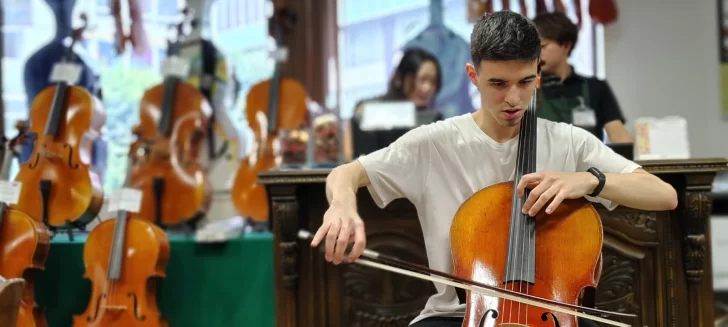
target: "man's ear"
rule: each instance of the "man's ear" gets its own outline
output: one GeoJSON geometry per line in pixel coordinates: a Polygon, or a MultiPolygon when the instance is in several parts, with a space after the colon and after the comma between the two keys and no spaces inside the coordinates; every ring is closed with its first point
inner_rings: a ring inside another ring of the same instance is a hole
{"type": "Polygon", "coordinates": [[[470,63],[466,63],[465,68],[466,73],[471,82],[475,87],[479,89],[479,87],[477,77],[477,71],[474,65],[470,63]]]}

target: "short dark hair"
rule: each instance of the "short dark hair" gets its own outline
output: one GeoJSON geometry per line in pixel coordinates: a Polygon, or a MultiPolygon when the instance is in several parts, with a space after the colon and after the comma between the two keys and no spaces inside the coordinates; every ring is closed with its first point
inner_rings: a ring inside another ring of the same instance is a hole
{"type": "Polygon", "coordinates": [[[513,60],[528,61],[537,61],[540,57],[540,38],[534,23],[526,17],[518,13],[510,11],[501,11],[483,15],[475,24],[471,36],[471,59],[477,68],[482,61],[509,61],[513,60]]]}
{"type": "Polygon", "coordinates": [[[569,17],[562,13],[556,12],[551,13],[546,13],[538,15],[533,19],[533,21],[537,28],[541,37],[552,40],[560,45],[570,44],[569,54],[570,56],[577,43],[579,31],[577,26],[573,23],[569,17]]]}

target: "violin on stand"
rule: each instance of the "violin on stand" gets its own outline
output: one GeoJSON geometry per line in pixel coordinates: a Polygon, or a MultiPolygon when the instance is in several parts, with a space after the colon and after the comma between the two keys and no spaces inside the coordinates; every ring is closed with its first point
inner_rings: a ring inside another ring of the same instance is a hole
{"type": "MultiPolygon", "coordinates": [[[[164,231],[149,220],[130,218],[128,210],[137,209],[121,207],[119,203],[128,203],[124,199],[126,193],[139,191],[131,189],[121,189],[119,193],[117,204],[110,204],[118,210],[116,219],[107,219],[98,224],[89,232],[83,251],[85,267],[84,277],[91,280],[92,286],[90,301],[85,311],[80,315],[74,316],[73,327],[106,327],[111,326],[138,327],[165,327],[169,324],[159,311],[156,298],[156,282],[164,277],[170,251],[169,241],[164,231]]],[[[128,171],[124,186],[130,185],[128,171]]],[[[134,152],[137,145],[133,144],[130,148],[130,152],[134,152]]],[[[131,168],[133,163],[129,162],[127,167],[131,168]]]]}
{"type": "Polygon", "coordinates": [[[84,26],[73,31],[70,45],[66,48],[63,60],[55,65],[51,77],[54,84],[45,88],[33,99],[29,113],[30,123],[29,135],[36,140],[29,159],[21,164],[15,180],[22,183],[18,202],[11,207],[41,220],[52,232],[67,231],[72,240],[72,230],[84,231],[86,225],[98,215],[103,202],[103,190],[100,177],[90,166],[93,142],[100,137],[105,118],[102,102],[86,89],[75,84],[80,78],[82,67],[74,63],[73,48],[87,26],[83,15],[84,26]]]}
{"type": "Polygon", "coordinates": [[[296,20],[295,14],[285,7],[277,9],[270,21],[270,29],[278,47],[274,55],[276,62],[275,68],[272,78],[258,83],[252,86],[247,94],[245,110],[246,119],[255,136],[255,149],[253,154],[245,158],[240,162],[231,191],[233,203],[239,213],[243,216],[249,217],[253,226],[268,222],[268,205],[267,194],[263,185],[256,183],[258,172],[269,170],[278,166],[280,161],[280,157],[273,147],[281,129],[296,129],[300,127],[307,117],[308,110],[306,100],[306,91],[299,82],[291,78],[282,76],[281,68],[287,57],[287,49],[284,44],[283,36],[291,31],[296,20]]]}
{"type": "Polygon", "coordinates": [[[143,195],[139,212],[129,214],[132,219],[151,219],[162,228],[179,227],[188,232],[194,230],[200,219],[206,214],[211,202],[211,186],[205,171],[199,162],[201,147],[207,131],[206,127],[212,113],[212,108],[201,92],[191,84],[184,81],[189,71],[189,63],[178,55],[183,24],[191,18],[188,14],[182,23],[176,26],[177,40],[169,42],[168,56],[164,64],[165,77],[163,82],[146,90],[140,102],[139,123],[131,129],[139,144],[131,155],[133,168],[130,174],[131,187],[141,190],[143,195]]]}
{"type": "MultiPolygon", "coordinates": [[[[564,200],[558,208],[547,216],[542,211],[534,217],[524,214],[520,210],[531,192],[527,189],[524,196],[519,196],[516,187],[521,177],[536,171],[537,147],[537,123],[536,112],[537,86],[522,119],[514,180],[489,186],[478,191],[465,201],[456,212],[450,228],[450,246],[453,262],[453,274],[434,270],[366,249],[354,263],[452,286],[466,291],[466,308],[463,327],[493,326],[532,327],[577,327],[577,316],[612,326],[630,327],[630,324],[604,318],[606,316],[635,319],[637,315],[611,312],[578,305],[582,290],[596,286],[601,275],[603,231],[600,218],[595,208],[585,199],[564,200]]],[[[311,242],[313,236],[306,231],[300,231],[298,237],[311,242]]]]}
{"type": "MultiPolygon", "coordinates": [[[[40,221],[19,210],[11,209],[5,199],[0,199],[0,274],[3,278],[12,279],[22,278],[24,282],[22,288],[22,298],[17,312],[12,312],[12,326],[33,327],[47,325],[42,309],[34,304],[34,273],[44,269],[46,260],[50,245],[50,235],[48,230],[40,221]]],[[[8,183],[10,166],[13,159],[19,157],[19,153],[13,150],[25,135],[21,129],[17,136],[11,140],[5,141],[5,114],[4,102],[0,100],[0,134],[2,159],[0,170],[1,179],[0,186],[3,190],[2,195],[18,194],[12,189],[16,189],[14,183],[8,183]]],[[[4,89],[0,79],[0,90],[4,89]]],[[[0,318],[6,314],[0,313],[0,318]]],[[[0,322],[4,322],[2,317],[0,322]]]]}
{"type": "MultiPolygon", "coordinates": [[[[18,326],[28,327],[35,326],[47,326],[43,311],[40,307],[35,305],[34,296],[34,283],[35,273],[44,269],[47,256],[50,246],[50,234],[48,230],[39,220],[35,219],[21,211],[9,208],[8,202],[0,201],[0,276],[7,278],[24,278],[23,296],[16,319],[18,326]]],[[[6,142],[0,175],[6,176],[13,158],[18,156],[12,149],[13,145],[17,142],[17,138],[6,142]]],[[[4,180],[1,188],[12,187],[12,183],[7,184],[8,180],[4,180]]],[[[0,132],[4,134],[4,128],[0,126],[0,132]]]]}

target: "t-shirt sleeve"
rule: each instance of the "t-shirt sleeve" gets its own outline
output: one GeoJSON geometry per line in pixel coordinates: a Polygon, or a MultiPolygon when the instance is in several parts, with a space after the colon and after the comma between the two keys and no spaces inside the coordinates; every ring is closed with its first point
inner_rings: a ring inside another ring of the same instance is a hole
{"type": "Polygon", "coordinates": [[[423,194],[429,172],[430,156],[430,147],[431,143],[427,126],[421,126],[408,132],[387,147],[361,157],[357,159],[366,171],[371,185],[367,187],[375,203],[382,209],[392,201],[399,198],[406,198],[415,203],[423,194]]]}
{"type": "Polygon", "coordinates": [[[599,97],[598,104],[602,118],[604,124],[617,120],[621,121],[623,123],[626,121],[622,113],[621,109],[617,100],[610,86],[607,81],[597,80],[599,92],[599,97]]]}
{"type": "MultiPolygon", "coordinates": [[[[576,152],[576,171],[581,172],[586,172],[589,168],[594,167],[605,173],[632,173],[641,166],[615,152],[591,133],[579,127],[572,126],[572,136],[573,148],[576,152]]],[[[595,198],[586,196],[589,201],[602,203],[609,211],[615,209],[617,205],[608,200],[598,197],[595,198]]]]}

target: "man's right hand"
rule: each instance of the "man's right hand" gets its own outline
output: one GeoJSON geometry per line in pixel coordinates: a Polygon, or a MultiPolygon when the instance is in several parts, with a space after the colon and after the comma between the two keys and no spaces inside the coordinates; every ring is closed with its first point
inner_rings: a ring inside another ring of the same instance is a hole
{"type": "Polygon", "coordinates": [[[349,205],[337,204],[334,201],[324,215],[323,223],[316,233],[311,244],[312,247],[317,247],[323,238],[326,237],[325,248],[325,257],[328,262],[332,262],[337,265],[342,262],[345,251],[350,241],[354,241],[353,247],[348,257],[349,262],[355,261],[362,253],[366,245],[366,238],[364,224],[356,211],[355,205],[349,205]]]}

